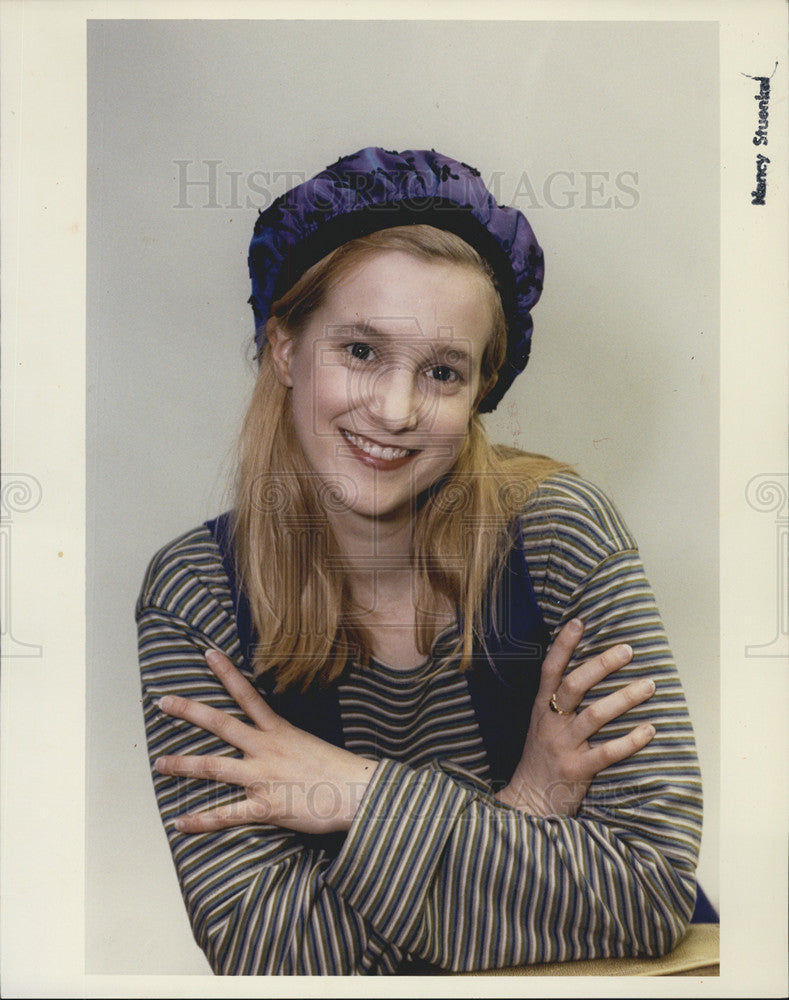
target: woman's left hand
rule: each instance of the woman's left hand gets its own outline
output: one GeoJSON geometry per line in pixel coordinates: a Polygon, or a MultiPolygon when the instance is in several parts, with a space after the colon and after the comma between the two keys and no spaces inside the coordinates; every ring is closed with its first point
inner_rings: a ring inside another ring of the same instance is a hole
{"type": "Polygon", "coordinates": [[[160,774],[218,781],[246,788],[245,800],[177,818],[176,827],[183,832],[196,833],[213,831],[253,823],[268,823],[307,833],[326,833],[348,829],[377,764],[298,729],[276,714],[228,658],[214,649],[205,655],[209,667],[254,725],[247,725],[228,713],[177,695],[162,698],[158,707],[168,715],[188,721],[242,751],[243,758],[203,755],[166,756],[158,759],[155,765],[160,774]]]}
{"type": "Polygon", "coordinates": [[[542,667],[540,684],[533,708],[523,754],[509,783],[495,796],[501,801],[534,816],[575,815],[594,777],[602,770],[633,755],[649,743],[656,733],[650,723],[641,723],[622,736],[590,744],[589,740],[605,725],[650,698],[656,689],[650,679],[636,680],[576,711],[587,693],[606,677],[631,662],[633,650],[622,643],[586,661],[564,674],[583,632],[583,623],[574,619],[561,629],[549,650],[542,667]]]}

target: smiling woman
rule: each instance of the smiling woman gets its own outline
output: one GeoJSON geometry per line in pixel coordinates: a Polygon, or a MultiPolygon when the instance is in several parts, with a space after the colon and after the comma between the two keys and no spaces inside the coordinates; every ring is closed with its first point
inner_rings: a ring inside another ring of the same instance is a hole
{"type": "Polygon", "coordinates": [[[607,498],[556,461],[490,443],[478,415],[494,408],[528,359],[532,308],[541,294],[542,254],[522,213],[498,206],[472,168],[435,152],[368,149],[338,162],[261,213],[249,251],[260,370],[243,429],[234,509],[177,540],[153,558],[137,607],[146,724],[157,798],[196,938],[217,973],[395,973],[434,967],[456,971],[591,957],[664,954],[680,940],[693,909],[700,828],[700,787],[692,732],[674,664],[633,538],[607,498]]]}

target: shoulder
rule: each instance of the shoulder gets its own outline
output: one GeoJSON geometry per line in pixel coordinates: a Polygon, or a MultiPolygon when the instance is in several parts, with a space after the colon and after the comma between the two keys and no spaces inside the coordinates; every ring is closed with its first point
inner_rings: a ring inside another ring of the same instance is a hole
{"type": "Polygon", "coordinates": [[[565,472],[553,474],[540,483],[522,508],[519,523],[524,555],[532,583],[546,621],[553,626],[566,618],[567,609],[589,616],[586,602],[597,601],[596,588],[602,587],[609,596],[624,587],[643,586],[643,569],[635,540],[614,504],[600,488],[577,476],[565,472]]]}
{"type": "Polygon", "coordinates": [[[578,476],[567,472],[553,473],[540,483],[523,507],[520,517],[520,526],[525,538],[545,540],[570,545],[598,559],[623,550],[636,550],[636,542],[619,511],[602,489],[578,476]]]}
{"type": "Polygon", "coordinates": [[[231,600],[229,583],[218,546],[207,525],[201,525],[181,535],[163,547],[153,556],[146,571],[137,604],[137,616],[146,608],[154,607],[175,614],[181,614],[189,606],[206,598],[227,602],[231,600]]]}
{"type": "Polygon", "coordinates": [[[615,506],[600,488],[575,475],[563,473],[551,475],[539,485],[522,509],[519,521],[525,562],[546,625],[554,631],[573,616],[583,618],[591,634],[611,637],[615,622],[624,626],[623,634],[631,642],[638,636],[648,636],[644,641],[654,645],[656,635],[665,644],[665,636],[635,540],[615,506]]]}

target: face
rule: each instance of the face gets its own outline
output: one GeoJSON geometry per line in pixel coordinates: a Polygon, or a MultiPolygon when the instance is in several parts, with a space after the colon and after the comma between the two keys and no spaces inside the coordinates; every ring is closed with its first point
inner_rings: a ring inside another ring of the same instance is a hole
{"type": "Polygon", "coordinates": [[[303,331],[294,337],[279,329],[270,336],[272,356],[280,380],[291,388],[295,430],[309,466],[319,479],[319,490],[329,513],[351,513],[364,518],[407,520],[412,516],[414,498],[451,469],[466,436],[480,380],[480,365],[492,326],[490,295],[483,278],[470,268],[449,262],[425,262],[398,251],[384,251],[362,262],[332,288],[303,331]]]}

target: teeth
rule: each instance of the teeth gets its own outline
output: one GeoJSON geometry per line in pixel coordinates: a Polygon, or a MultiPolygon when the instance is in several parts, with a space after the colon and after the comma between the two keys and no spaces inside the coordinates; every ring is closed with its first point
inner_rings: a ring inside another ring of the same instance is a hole
{"type": "Polygon", "coordinates": [[[353,445],[372,457],[378,458],[390,461],[404,457],[411,451],[407,449],[381,446],[367,439],[343,430],[343,434],[353,445]]]}

